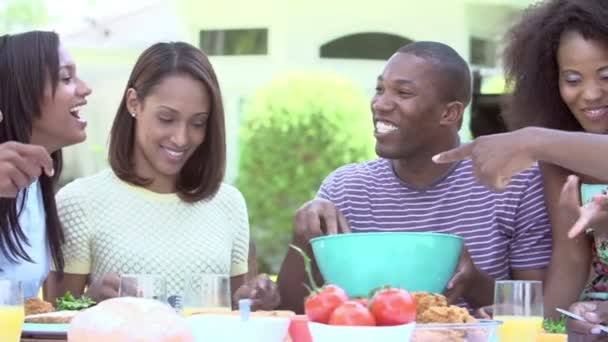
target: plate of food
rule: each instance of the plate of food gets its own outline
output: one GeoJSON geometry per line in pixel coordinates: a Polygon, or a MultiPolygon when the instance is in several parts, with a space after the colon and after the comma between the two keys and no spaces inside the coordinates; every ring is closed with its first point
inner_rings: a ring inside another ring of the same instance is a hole
{"type": "Polygon", "coordinates": [[[497,321],[481,319],[477,319],[471,315],[467,309],[460,307],[448,304],[446,297],[441,294],[422,292],[413,292],[412,295],[416,303],[416,319],[417,325],[411,340],[413,342],[431,342],[435,341],[452,342],[482,342],[495,341],[497,330],[501,323],[497,321]]]}
{"type": "Polygon", "coordinates": [[[68,292],[62,297],[57,299],[56,308],[50,303],[36,297],[28,299],[25,304],[25,319],[22,331],[22,335],[28,337],[66,337],[69,325],[72,319],[79,311],[87,308],[93,306],[95,302],[84,296],[80,298],[76,298],[68,292]]]}

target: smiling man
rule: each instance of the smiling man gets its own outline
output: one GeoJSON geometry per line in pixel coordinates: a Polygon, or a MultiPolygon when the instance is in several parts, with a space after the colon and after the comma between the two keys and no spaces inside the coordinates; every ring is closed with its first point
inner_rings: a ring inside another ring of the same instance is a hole
{"type": "MultiPolygon", "coordinates": [[[[440,165],[433,163],[432,156],[460,145],[458,131],[461,125],[463,113],[471,98],[470,71],[465,61],[451,47],[435,42],[416,42],[403,47],[392,56],[377,79],[376,93],[371,102],[378,159],[360,164],[342,166],[323,181],[316,198],[298,210],[295,219],[293,243],[307,251],[312,256],[309,240],[320,235],[354,232],[381,232],[400,231],[450,233],[464,237],[465,247],[457,271],[448,285],[446,294],[451,302],[477,307],[492,304],[494,281],[501,279],[529,279],[542,280],[551,255],[551,230],[544,202],[541,178],[537,167],[529,169],[516,176],[504,193],[493,192],[475,181],[475,170],[469,160],[440,165]]],[[[279,274],[279,285],[284,307],[301,312],[306,291],[302,284],[307,283],[301,257],[290,249],[279,274]]],[[[317,280],[322,281],[316,269],[317,280]]]]}

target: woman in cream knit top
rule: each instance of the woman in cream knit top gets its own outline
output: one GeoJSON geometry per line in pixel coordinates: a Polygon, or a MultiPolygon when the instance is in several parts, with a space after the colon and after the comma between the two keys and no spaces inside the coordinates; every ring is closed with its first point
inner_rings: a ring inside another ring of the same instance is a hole
{"type": "Polygon", "coordinates": [[[186,279],[202,274],[222,274],[230,276],[230,287],[233,299],[252,298],[252,309],[272,309],[280,303],[275,283],[266,276],[247,277],[249,250],[249,225],[245,202],[238,189],[223,183],[226,160],[225,123],[218,81],[212,66],[202,51],[187,43],[156,43],[143,52],[134,66],[110,133],[109,158],[111,169],[69,184],[57,196],[59,215],[65,230],[65,275],[52,271],[47,280],[48,299],[52,300],[68,291],[79,297],[87,288],[87,295],[98,301],[118,296],[120,276],[127,274],[151,274],[163,276],[167,284],[167,296],[171,304],[179,306],[178,298],[183,295],[186,279]]]}
{"type": "Polygon", "coordinates": [[[130,274],[158,274],[166,279],[168,297],[182,294],[186,277],[194,274],[209,273],[236,276],[247,273],[247,264],[249,237],[248,217],[244,199],[238,189],[223,183],[213,199],[189,203],[183,201],[175,194],[160,194],[123,182],[109,169],[92,176],[77,180],[63,188],[57,195],[57,205],[66,236],[64,249],[66,274],[89,274],[93,282],[107,273],[130,274]]]}

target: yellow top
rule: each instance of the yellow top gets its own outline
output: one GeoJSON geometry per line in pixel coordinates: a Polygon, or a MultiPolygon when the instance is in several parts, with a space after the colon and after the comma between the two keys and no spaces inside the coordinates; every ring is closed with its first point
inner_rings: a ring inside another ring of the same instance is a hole
{"type": "Polygon", "coordinates": [[[249,240],[249,223],[245,201],[241,193],[232,186],[223,183],[214,198],[187,204],[175,194],[161,194],[131,185],[119,179],[110,168],[92,176],[76,180],[60,190],[56,197],[59,216],[65,231],[66,242],[64,246],[65,264],[65,273],[76,274],[90,274],[92,281],[107,273],[130,274],[155,274],[165,277],[167,288],[167,296],[180,295],[183,291],[185,280],[191,275],[205,273],[239,275],[247,273],[249,240]]]}

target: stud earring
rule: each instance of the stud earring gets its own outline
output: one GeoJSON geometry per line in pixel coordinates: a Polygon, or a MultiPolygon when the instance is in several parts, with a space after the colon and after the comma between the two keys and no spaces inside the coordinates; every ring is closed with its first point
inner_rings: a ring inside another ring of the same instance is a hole
{"type": "Polygon", "coordinates": [[[131,112],[130,115],[134,118],[136,115],[134,112],[131,112]]]}

